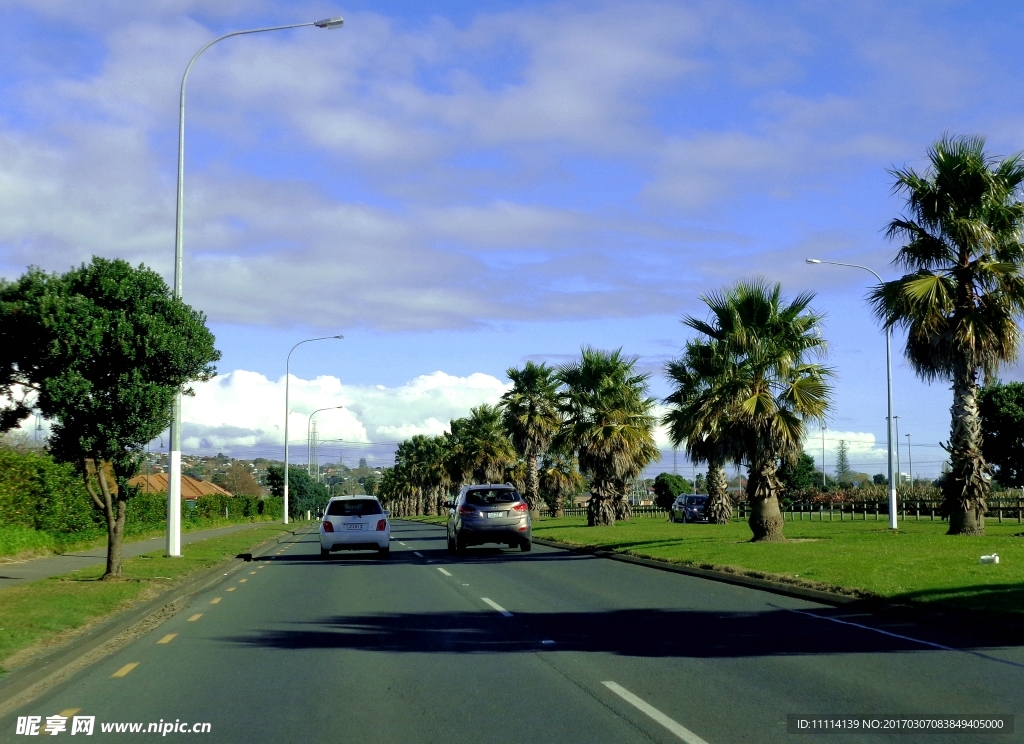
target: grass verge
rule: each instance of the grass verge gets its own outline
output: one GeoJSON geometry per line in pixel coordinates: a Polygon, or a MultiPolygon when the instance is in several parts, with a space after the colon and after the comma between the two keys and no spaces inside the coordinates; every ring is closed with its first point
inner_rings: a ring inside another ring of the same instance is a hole
{"type": "Polygon", "coordinates": [[[120,611],[181,583],[196,574],[228,560],[262,542],[292,528],[278,523],[269,523],[253,529],[200,541],[182,547],[182,558],[167,558],[159,551],[124,560],[122,579],[102,582],[103,565],[92,566],[66,575],[0,590],[0,674],[27,661],[33,652],[59,644],[112,613],[120,611]]]}
{"type": "MultiPolygon", "coordinates": [[[[105,529],[80,534],[56,535],[20,526],[0,526],[0,559],[19,560],[77,551],[106,546],[108,538],[105,529]]],[[[280,518],[216,518],[182,521],[182,534],[232,525],[266,521],[273,522],[280,518]]],[[[134,542],[164,535],[166,531],[166,523],[130,523],[125,526],[124,543],[134,542]]]]}
{"type": "Polygon", "coordinates": [[[561,542],[572,546],[598,548],[690,566],[734,572],[816,588],[959,610],[983,611],[1019,619],[1024,618],[1024,536],[1024,527],[1015,523],[999,525],[990,520],[984,537],[956,537],[944,535],[948,525],[937,521],[903,521],[897,531],[888,530],[885,521],[786,522],[786,543],[750,543],[750,530],[745,522],[733,521],[726,525],[673,524],[657,519],[638,518],[609,527],[587,527],[585,517],[568,517],[537,521],[532,528],[534,537],[561,542]],[[998,553],[1002,562],[997,565],[979,565],[980,555],[998,553]]]}

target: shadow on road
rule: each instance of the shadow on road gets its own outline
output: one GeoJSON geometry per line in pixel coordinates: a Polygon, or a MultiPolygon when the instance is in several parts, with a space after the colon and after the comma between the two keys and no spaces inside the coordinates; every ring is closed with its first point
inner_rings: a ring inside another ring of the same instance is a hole
{"type": "MultiPolygon", "coordinates": [[[[917,652],[930,650],[919,643],[856,628],[842,626],[781,609],[744,613],[712,613],[699,611],[631,609],[600,612],[518,613],[508,619],[482,609],[478,612],[410,613],[327,617],[317,622],[297,623],[294,629],[267,631],[224,639],[245,646],[285,649],[350,649],[391,653],[503,653],[560,651],[593,652],[640,657],[728,658],[803,655],[917,652]]],[[[844,610],[818,610],[817,615],[843,617],[844,610]]],[[[964,642],[960,650],[975,648],[964,642]]]]}

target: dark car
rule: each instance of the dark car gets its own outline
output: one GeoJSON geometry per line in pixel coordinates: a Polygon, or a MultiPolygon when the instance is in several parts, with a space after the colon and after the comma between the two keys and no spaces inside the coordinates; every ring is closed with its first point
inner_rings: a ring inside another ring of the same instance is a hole
{"type": "Polygon", "coordinates": [[[677,497],[670,510],[669,518],[670,522],[707,522],[708,520],[704,513],[705,506],[707,499],[707,495],[700,495],[684,494],[677,497]]]}
{"type": "Polygon", "coordinates": [[[528,505],[515,488],[507,484],[487,484],[463,487],[455,501],[448,503],[447,542],[449,551],[463,553],[468,546],[490,543],[505,544],[512,548],[519,547],[524,553],[532,549],[532,527],[528,505]]]}

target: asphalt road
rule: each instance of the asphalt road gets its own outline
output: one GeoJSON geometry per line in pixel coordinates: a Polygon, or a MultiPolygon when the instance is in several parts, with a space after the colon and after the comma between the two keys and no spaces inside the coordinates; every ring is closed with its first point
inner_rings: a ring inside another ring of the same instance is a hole
{"type": "Polygon", "coordinates": [[[523,744],[530,742],[854,742],[1024,742],[1024,648],[980,648],[915,626],[871,628],[876,620],[804,601],[638,566],[536,546],[531,554],[478,547],[463,558],[447,556],[442,528],[399,522],[393,525],[392,557],[385,563],[369,552],[320,561],[315,534],[300,535],[192,601],[191,607],[128,647],[84,671],[0,723],[0,741],[27,741],[15,733],[15,715],[95,715],[95,738],[118,740],[154,737],[100,733],[101,722],[209,722],[210,734],[188,736],[210,742],[462,742],[523,744]],[[1011,736],[872,734],[801,736],[786,733],[786,713],[841,713],[903,715],[1017,714],[1017,733],[1011,736]]]}

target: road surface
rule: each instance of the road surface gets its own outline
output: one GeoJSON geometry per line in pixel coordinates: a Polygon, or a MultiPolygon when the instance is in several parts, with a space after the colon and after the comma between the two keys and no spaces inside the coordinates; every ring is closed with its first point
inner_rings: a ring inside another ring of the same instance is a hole
{"type": "Polygon", "coordinates": [[[192,738],[212,742],[342,742],[523,744],[537,742],[708,742],[998,742],[1023,741],[1020,719],[1014,735],[797,735],[787,733],[787,714],[975,715],[1024,712],[1024,649],[969,647],[931,628],[879,626],[871,616],[854,616],[815,603],[535,545],[533,553],[480,548],[463,557],[447,556],[443,528],[395,521],[391,557],[385,564],[373,554],[343,554],[329,561],[319,560],[316,534],[301,534],[194,599],[191,606],[130,646],[101,661],[0,722],[0,741],[27,741],[15,733],[15,715],[95,716],[95,738],[117,740],[140,738],[100,732],[102,723],[209,723],[210,731],[192,738]]]}

